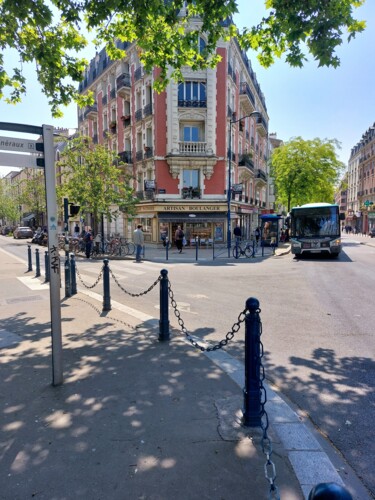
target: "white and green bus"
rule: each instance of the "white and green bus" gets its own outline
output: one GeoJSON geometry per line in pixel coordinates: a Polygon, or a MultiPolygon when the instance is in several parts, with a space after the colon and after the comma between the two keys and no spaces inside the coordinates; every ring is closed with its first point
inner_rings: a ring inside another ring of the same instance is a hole
{"type": "Polygon", "coordinates": [[[291,250],[293,255],[300,256],[311,254],[316,254],[329,255],[333,257],[337,257],[341,251],[342,247],[341,242],[341,235],[340,220],[344,219],[345,215],[339,213],[339,206],[335,204],[323,203],[315,203],[313,204],[307,204],[297,207],[293,207],[290,213],[290,228],[291,250]]]}

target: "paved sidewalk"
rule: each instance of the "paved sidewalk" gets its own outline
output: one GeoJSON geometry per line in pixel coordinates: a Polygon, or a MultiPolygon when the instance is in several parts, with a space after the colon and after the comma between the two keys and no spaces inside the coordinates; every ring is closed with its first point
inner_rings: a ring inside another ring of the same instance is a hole
{"type": "MultiPolygon", "coordinates": [[[[158,322],[153,320],[137,324],[115,308],[108,313],[101,313],[101,303],[81,292],[71,298],[62,300],[62,309],[64,385],[52,387],[49,293],[48,287],[26,272],[25,262],[0,250],[1,281],[0,294],[0,370],[2,382],[0,423],[2,431],[0,462],[0,498],[6,500],[23,500],[28,498],[62,500],[78,499],[119,500],[127,499],[168,500],[210,499],[219,500],[266,499],[270,488],[264,470],[266,459],[260,445],[260,430],[241,427],[240,422],[242,402],[243,366],[221,350],[206,356],[173,332],[169,342],[158,342],[158,322]]],[[[315,438],[303,423],[303,418],[293,411],[276,392],[267,386],[268,402],[266,406],[271,422],[269,433],[273,443],[273,458],[277,473],[277,483],[282,500],[305,499],[312,486],[318,482],[334,480],[343,483],[346,471],[338,472],[315,438]]]]}

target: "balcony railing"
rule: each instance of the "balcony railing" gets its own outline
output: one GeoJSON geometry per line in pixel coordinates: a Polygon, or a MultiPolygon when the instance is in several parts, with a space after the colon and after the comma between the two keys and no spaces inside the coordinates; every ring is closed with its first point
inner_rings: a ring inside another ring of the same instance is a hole
{"type": "Polygon", "coordinates": [[[125,129],[127,127],[130,126],[131,122],[131,116],[129,115],[125,115],[121,117],[121,118],[122,121],[125,129]]]}
{"type": "Polygon", "coordinates": [[[130,75],[127,73],[122,73],[122,74],[118,76],[116,80],[116,84],[117,92],[121,95],[123,96],[129,93],[131,85],[130,75]]]}
{"type": "Polygon", "coordinates": [[[263,116],[259,116],[257,119],[256,123],[257,129],[260,135],[264,137],[266,136],[267,132],[268,129],[267,124],[263,116]]]}
{"type": "Polygon", "coordinates": [[[148,104],[144,106],[143,111],[143,116],[146,117],[152,115],[152,103],[148,103],[148,104]]]}
{"type": "Polygon", "coordinates": [[[107,105],[108,101],[107,95],[103,95],[102,100],[102,104],[103,106],[107,105]]]}
{"type": "Polygon", "coordinates": [[[239,165],[239,166],[243,166],[249,169],[250,171],[254,172],[254,164],[253,160],[249,157],[249,155],[244,154],[240,156],[239,165]]]}
{"type": "Polygon", "coordinates": [[[132,164],[133,162],[132,158],[131,151],[123,151],[118,154],[120,161],[128,164],[132,164]]]}
{"type": "Polygon", "coordinates": [[[138,191],[135,193],[137,198],[140,200],[153,200],[155,197],[155,192],[150,190],[146,190],[144,191],[138,191]]]}
{"type": "Polygon", "coordinates": [[[183,188],[181,192],[182,198],[185,199],[200,199],[201,197],[201,192],[199,188],[194,188],[191,187],[187,188],[183,188]]]}
{"type": "Polygon", "coordinates": [[[108,138],[110,132],[109,128],[105,128],[103,131],[103,138],[106,139],[108,138]]]}
{"type": "Polygon", "coordinates": [[[143,149],[145,149],[144,154],[144,158],[151,158],[153,155],[153,148],[151,146],[147,146],[143,149]]]}
{"type": "Polygon", "coordinates": [[[98,134],[94,134],[93,137],[93,143],[96,144],[98,143],[98,134]]]}
{"type": "Polygon", "coordinates": [[[137,81],[141,79],[143,75],[142,71],[142,67],[140,67],[136,69],[134,73],[134,77],[135,81],[137,81]]]}
{"type": "Polygon", "coordinates": [[[84,113],[84,117],[87,118],[92,118],[96,117],[98,113],[97,105],[96,103],[92,105],[87,107],[84,113]]]}
{"type": "Polygon", "coordinates": [[[137,151],[136,154],[136,161],[141,161],[143,158],[143,151],[137,151]]]}
{"type": "Polygon", "coordinates": [[[110,91],[110,99],[112,100],[116,98],[116,89],[114,88],[113,87],[110,91]]]}
{"type": "Polygon", "coordinates": [[[267,182],[267,175],[263,170],[259,169],[258,168],[257,177],[258,178],[259,178],[265,182],[267,182]]]}
{"type": "Polygon", "coordinates": [[[138,109],[135,113],[135,120],[138,121],[142,120],[142,117],[143,113],[142,109],[138,109]]]}
{"type": "Polygon", "coordinates": [[[179,153],[191,155],[201,155],[206,154],[206,142],[190,142],[183,141],[179,142],[179,153]]]}
{"type": "Polygon", "coordinates": [[[247,82],[241,82],[240,87],[240,101],[245,113],[249,114],[255,111],[255,99],[253,94],[247,82]]]}
{"type": "Polygon", "coordinates": [[[206,108],[207,106],[207,99],[201,100],[193,99],[195,100],[178,100],[178,106],[181,107],[187,107],[206,108]]]}

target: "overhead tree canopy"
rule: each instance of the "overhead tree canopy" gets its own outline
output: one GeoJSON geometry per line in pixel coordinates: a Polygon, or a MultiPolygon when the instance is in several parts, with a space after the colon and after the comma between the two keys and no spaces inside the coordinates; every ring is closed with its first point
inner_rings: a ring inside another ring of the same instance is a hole
{"type": "Polygon", "coordinates": [[[271,159],[271,171],[274,178],[276,193],[276,202],[286,206],[289,213],[292,206],[302,205],[307,203],[322,202],[333,203],[335,186],[345,165],[337,158],[336,149],[340,144],[335,140],[322,140],[318,138],[311,140],[304,140],[300,137],[296,137],[274,150],[271,159]]]}
{"type": "Polygon", "coordinates": [[[292,0],[266,0],[265,4],[270,13],[255,26],[246,28],[240,33],[231,22],[232,17],[238,10],[236,0],[117,0],[108,0],[101,2],[93,0],[0,0],[0,98],[13,103],[19,102],[26,91],[26,82],[22,70],[23,63],[35,62],[39,82],[50,103],[53,116],[61,116],[60,107],[69,103],[73,99],[82,104],[91,103],[78,95],[76,82],[81,81],[87,61],[79,57],[79,52],[89,43],[82,32],[89,29],[97,35],[97,46],[105,44],[112,60],[124,57],[125,53],[114,46],[114,39],[130,42],[137,41],[141,62],[148,71],[155,67],[161,68],[159,90],[166,86],[169,68],[173,68],[172,77],[178,79],[182,67],[187,65],[195,69],[214,66],[218,61],[215,51],[217,40],[236,35],[243,48],[257,50],[260,62],[266,67],[272,64],[275,58],[284,55],[291,66],[301,66],[305,59],[304,49],[311,53],[319,65],[338,66],[339,60],[335,51],[346,36],[349,40],[365,28],[365,22],[354,20],[353,13],[365,0],[292,0]],[[198,37],[203,32],[207,41],[204,51],[198,44],[198,37]],[[188,7],[183,18],[178,14],[186,3],[188,7]],[[185,29],[190,20],[194,20],[194,29],[185,29]],[[202,23],[196,23],[198,15],[202,23]]]}

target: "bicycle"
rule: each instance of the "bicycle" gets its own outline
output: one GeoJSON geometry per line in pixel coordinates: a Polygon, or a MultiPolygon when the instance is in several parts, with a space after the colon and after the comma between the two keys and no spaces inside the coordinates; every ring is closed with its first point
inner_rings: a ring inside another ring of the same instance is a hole
{"type": "Polygon", "coordinates": [[[244,245],[243,247],[241,242],[236,242],[236,244],[233,248],[232,253],[234,258],[237,259],[241,257],[242,256],[244,256],[248,258],[253,257],[255,254],[255,248],[251,242],[246,242],[245,247],[244,245]]]}
{"type": "Polygon", "coordinates": [[[120,255],[133,255],[135,252],[135,247],[134,243],[126,240],[125,238],[121,238],[120,241],[121,246],[120,251],[120,255]]]}

